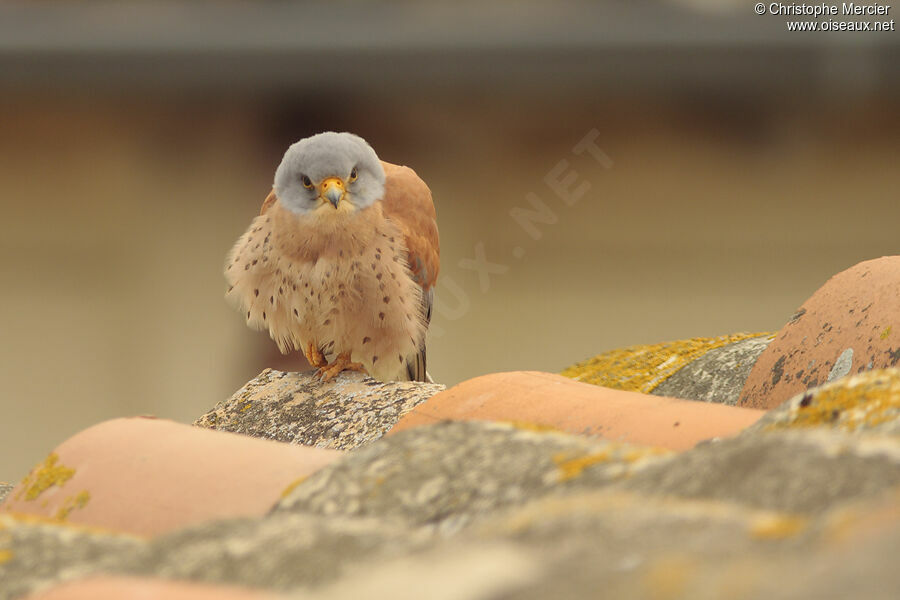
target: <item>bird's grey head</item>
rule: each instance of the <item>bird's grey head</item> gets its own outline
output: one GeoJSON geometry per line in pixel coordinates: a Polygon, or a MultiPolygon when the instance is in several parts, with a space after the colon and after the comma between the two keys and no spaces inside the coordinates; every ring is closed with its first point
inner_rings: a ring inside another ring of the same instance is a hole
{"type": "Polygon", "coordinates": [[[323,215],[354,211],[365,208],[382,198],[384,192],[385,174],[377,155],[368,143],[360,137],[350,133],[325,132],[300,140],[289,147],[276,171],[274,185],[276,196],[285,207],[297,214],[315,214],[323,215]]]}

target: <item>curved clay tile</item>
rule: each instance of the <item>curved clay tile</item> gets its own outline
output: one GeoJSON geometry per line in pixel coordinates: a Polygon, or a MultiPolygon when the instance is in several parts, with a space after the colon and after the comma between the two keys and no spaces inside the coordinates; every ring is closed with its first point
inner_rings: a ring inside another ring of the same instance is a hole
{"type": "Polygon", "coordinates": [[[264,514],[290,486],[341,456],[337,451],[271,442],[231,433],[213,431],[152,418],[119,418],[95,425],[66,440],[9,493],[0,510],[36,515],[111,530],[146,535],[155,535],[209,520],[264,514]]]}
{"type": "Polygon", "coordinates": [[[401,419],[391,432],[446,420],[477,420],[504,421],[548,427],[579,434],[596,435],[606,439],[677,449],[686,449],[703,440],[735,434],[760,418],[764,412],[721,405],[690,401],[617,390],[576,382],[562,376],[540,372],[511,372],[486,375],[469,380],[437,394],[401,419]]]}
{"type": "Polygon", "coordinates": [[[860,263],[834,276],[805,302],[757,360],[742,390],[739,405],[754,408],[774,408],[798,393],[848,375],[868,370],[892,367],[900,364],[900,256],[890,256],[860,263]]]}

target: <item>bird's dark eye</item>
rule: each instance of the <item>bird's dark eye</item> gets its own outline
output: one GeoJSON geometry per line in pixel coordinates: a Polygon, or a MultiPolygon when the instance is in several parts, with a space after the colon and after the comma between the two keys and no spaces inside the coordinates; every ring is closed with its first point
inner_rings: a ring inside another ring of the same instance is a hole
{"type": "Polygon", "coordinates": [[[351,172],[348,181],[351,182],[355,181],[358,177],[358,171],[356,167],[354,167],[351,172]]]}
{"type": "Polygon", "coordinates": [[[314,187],[313,186],[312,182],[308,176],[304,175],[302,176],[301,177],[301,181],[304,187],[308,189],[312,189],[314,187]]]}

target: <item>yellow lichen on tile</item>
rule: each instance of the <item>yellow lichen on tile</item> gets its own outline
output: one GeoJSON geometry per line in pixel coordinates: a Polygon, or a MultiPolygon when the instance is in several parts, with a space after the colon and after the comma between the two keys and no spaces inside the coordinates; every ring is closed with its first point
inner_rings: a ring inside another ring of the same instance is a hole
{"type": "Polygon", "coordinates": [[[553,456],[553,460],[560,472],[560,481],[567,481],[580,476],[585,469],[596,464],[607,462],[612,458],[612,453],[608,450],[599,452],[573,456],[572,454],[565,452],[559,453],[553,456]]]}
{"type": "Polygon", "coordinates": [[[291,492],[308,478],[307,476],[303,476],[290,483],[282,492],[280,496],[283,499],[292,493],[291,492]]]}
{"type": "Polygon", "coordinates": [[[642,446],[631,448],[622,454],[622,459],[628,463],[633,463],[648,458],[654,458],[674,453],[673,451],[665,448],[650,446],[642,446]]]}
{"type": "Polygon", "coordinates": [[[884,340],[888,338],[892,330],[892,326],[889,326],[881,333],[880,338],[882,340],[884,340]]]}
{"type": "Polygon", "coordinates": [[[900,418],[900,369],[885,369],[865,372],[833,382],[809,392],[791,407],[787,418],[770,424],[766,429],[773,430],[792,428],[805,428],[825,426],[851,432],[861,428],[870,428],[900,418]]]}
{"type": "Polygon", "coordinates": [[[694,560],[685,556],[670,556],[656,561],[648,568],[644,582],[647,589],[647,597],[656,600],[664,600],[685,598],[687,592],[696,570],[697,566],[694,560]]]}
{"type": "Polygon", "coordinates": [[[90,494],[86,489],[77,494],[66,499],[55,515],[55,518],[62,520],[66,520],[71,512],[76,509],[82,509],[87,505],[91,498],[90,494]]]}
{"type": "Polygon", "coordinates": [[[8,549],[0,549],[0,565],[10,561],[14,556],[13,551],[8,549]]]}
{"type": "Polygon", "coordinates": [[[548,425],[537,423],[522,421],[503,421],[506,423],[519,430],[541,433],[558,433],[562,432],[558,428],[548,425]]]}
{"type": "Polygon", "coordinates": [[[51,453],[44,462],[38,465],[23,479],[20,490],[16,494],[15,500],[19,500],[24,496],[25,501],[34,501],[45,491],[54,486],[62,487],[75,473],[75,469],[58,464],[59,458],[56,453],[51,453]]]}
{"type": "Polygon", "coordinates": [[[136,540],[147,540],[148,536],[125,532],[93,525],[88,525],[59,520],[54,517],[9,511],[0,513],[0,523],[6,521],[7,528],[18,524],[35,526],[58,528],[62,530],[98,535],[112,536],[136,540]]]}
{"type": "Polygon", "coordinates": [[[809,521],[806,517],[784,514],[772,514],[758,517],[751,522],[749,528],[749,532],[752,537],[757,539],[780,540],[793,537],[805,531],[809,525],[809,521]]]}
{"type": "Polygon", "coordinates": [[[714,349],[746,339],[768,335],[768,333],[741,333],[711,338],[696,338],[649,345],[632,346],[607,352],[571,366],[563,371],[562,375],[583,382],[621,390],[649,393],[681,368],[714,349]]]}

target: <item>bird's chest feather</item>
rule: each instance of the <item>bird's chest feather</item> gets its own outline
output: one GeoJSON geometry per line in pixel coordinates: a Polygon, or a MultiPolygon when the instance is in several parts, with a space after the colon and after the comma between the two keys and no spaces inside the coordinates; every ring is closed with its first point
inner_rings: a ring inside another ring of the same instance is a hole
{"type": "Polygon", "coordinates": [[[275,310],[268,326],[273,339],[295,339],[294,346],[312,342],[331,352],[352,351],[357,360],[372,364],[388,355],[398,358],[413,352],[422,339],[425,328],[422,313],[421,290],[412,279],[406,260],[406,250],[398,230],[374,206],[370,214],[310,228],[289,219],[291,215],[274,215],[269,261],[273,294],[275,310]]]}

